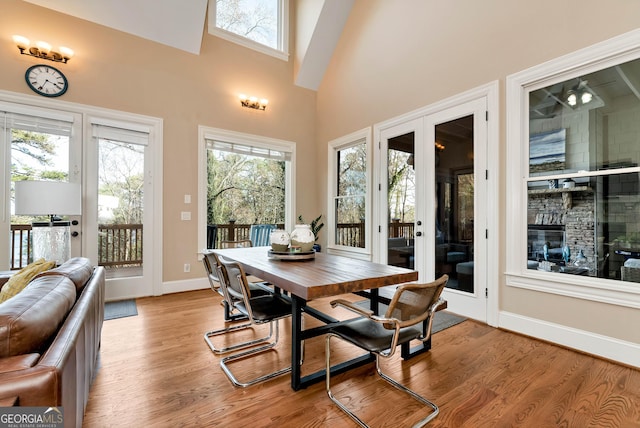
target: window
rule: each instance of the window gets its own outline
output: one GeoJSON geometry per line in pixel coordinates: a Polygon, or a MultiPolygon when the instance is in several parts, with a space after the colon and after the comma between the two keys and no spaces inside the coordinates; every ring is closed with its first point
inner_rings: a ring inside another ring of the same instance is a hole
{"type": "Polygon", "coordinates": [[[249,238],[250,225],[255,224],[274,224],[286,230],[292,229],[295,221],[293,196],[295,192],[293,179],[294,175],[295,143],[211,128],[200,127],[199,177],[199,248],[215,248],[222,240],[237,240],[249,238]]]}
{"type": "MultiPolygon", "coordinates": [[[[640,295],[637,285],[625,283],[640,282],[640,223],[636,220],[640,209],[640,88],[637,78],[640,74],[640,37],[635,35],[635,48],[617,52],[615,42],[604,43],[607,49],[601,47],[581,52],[509,78],[510,101],[509,113],[524,110],[520,117],[527,118],[510,130],[508,143],[510,174],[508,197],[521,213],[518,219],[508,226],[507,235],[520,237],[508,261],[509,270],[525,277],[541,277],[561,284],[549,284],[550,291],[565,294],[572,284],[585,284],[579,292],[586,298],[599,298],[589,288],[601,288],[622,292],[629,290],[640,295]],[[588,64],[577,67],[572,65],[590,53],[591,60],[588,64]]],[[[526,284],[514,281],[518,284],[540,289],[548,287],[534,281],[526,284]]]]}
{"type": "Polygon", "coordinates": [[[370,143],[370,131],[366,129],[329,143],[329,171],[332,171],[331,192],[327,218],[330,230],[328,243],[329,248],[363,252],[370,247],[368,232],[367,215],[369,211],[369,179],[370,163],[369,159],[370,143]]]}
{"type": "Polygon", "coordinates": [[[288,59],[288,6],[289,0],[217,0],[209,2],[209,33],[259,51],[284,59],[288,59]]]}

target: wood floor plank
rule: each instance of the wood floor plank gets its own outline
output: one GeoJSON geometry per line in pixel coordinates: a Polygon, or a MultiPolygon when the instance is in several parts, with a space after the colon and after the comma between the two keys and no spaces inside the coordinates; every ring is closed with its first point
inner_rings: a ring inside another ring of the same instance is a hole
{"type": "MultiPolygon", "coordinates": [[[[354,423],[327,398],[323,382],[297,392],[291,390],[288,375],[245,389],[233,387],[219,367],[220,357],[210,352],[203,339],[203,332],[224,326],[220,297],[208,290],[137,299],[138,316],[106,321],[103,329],[100,370],[92,387],[85,415],[84,427],[248,427],[356,427],[354,423]]],[[[638,427],[640,419],[640,372],[636,369],[619,365],[469,320],[434,335],[432,351],[403,363],[398,355],[383,363],[384,371],[440,405],[440,414],[429,426],[440,427],[638,427]]],[[[409,426],[428,413],[407,396],[396,391],[377,377],[372,364],[331,378],[335,393],[344,395],[364,419],[377,427],[409,426]]],[[[289,359],[289,320],[281,324],[281,343],[275,352],[260,357],[259,365],[255,360],[240,361],[236,366],[239,376],[283,366],[289,359]]],[[[324,366],[324,337],[306,341],[303,375],[324,366]]],[[[360,351],[337,340],[332,342],[332,361],[350,358],[360,351]]],[[[329,308],[329,298],[312,302],[314,307],[342,318],[352,316],[349,312],[329,308]]],[[[317,321],[305,317],[308,326],[317,325],[317,321]]],[[[343,296],[360,301],[358,296],[343,296]]]]}

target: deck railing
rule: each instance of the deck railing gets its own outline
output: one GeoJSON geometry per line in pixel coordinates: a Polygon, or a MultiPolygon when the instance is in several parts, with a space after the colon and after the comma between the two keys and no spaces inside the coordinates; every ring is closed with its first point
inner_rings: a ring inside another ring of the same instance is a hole
{"type": "MultiPolygon", "coordinates": [[[[143,242],[143,224],[110,225],[100,224],[98,228],[98,264],[107,267],[142,266],[143,242]]],[[[33,261],[31,225],[11,224],[10,239],[11,246],[10,261],[9,269],[14,270],[20,269],[33,261]]]]}
{"type": "MultiPolygon", "coordinates": [[[[110,225],[100,224],[98,228],[98,264],[107,267],[142,266],[143,260],[143,224],[132,224],[110,225]]],[[[11,240],[10,269],[15,270],[23,267],[33,260],[32,247],[31,225],[11,224],[11,240]]],[[[207,248],[219,248],[221,241],[227,240],[231,241],[249,239],[251,225],[231,222],[225,224],[209,225],[207,229],[207,248]]],[[[337,224],[336,244],[363,248],[365,244],[365,222],[337,224]]],[[[389,225],[389,237],[413,237],[414,223],[404,223],[394,220],[389,225]]],[[[284,224],[278,224],[278,228],[284,228],[284,224]]]]}

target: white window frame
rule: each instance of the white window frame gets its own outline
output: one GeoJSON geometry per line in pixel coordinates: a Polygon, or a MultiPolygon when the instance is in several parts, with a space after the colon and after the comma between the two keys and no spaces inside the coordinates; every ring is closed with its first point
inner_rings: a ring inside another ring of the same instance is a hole
{"type": "Polygon", "coordinates": [[[197,253],[201,256],[203,251],[206,247],[207,207],[207,140],[213,140],[290,153],[291,159],[285,165],[285,230],[292,230],[295,222],[296,192],[296,143],[272,138],[204,126],[200,125],[198,129],[198,227],[197,253]]]}
{"type": "Polygon", "coordinates": [[[208,33],[226,40],[257,51],[280,59],[286,61],[289,59],[289,0],[278,0],[278,48],[276,49],[229,31],[217,27],[216,22],[216,0],[210,0],[208,8],[208,33]]]}
{"type": "Polygon", "coordinates": [[[640,29],[625,34],[509,76],[506,82],[507,121],[506,204],[508,215],[506,226],[506,234],[509,238],[506,254],[506,285],[511,286],[588,300],[635,308],[640,308],[640,288],[635,284],[617,280],[560,274],[527,269],[527,191],[529,156],[528,142],[529,138],[529,92],[582,75],[597,71],[618,64],[640,58],[640,29]]]}
{"type": "Polygon", "coordinates": [[[371,188],[372,178],[372,132],[370,127],[368,127],[328,142],[328,198],[326,219],[329,232],[327,240],[328,253],[344,255],[367,260],[371,260],[372,254],[371,231],[373,222],[371,209],[372,192],[371,188]],[[338,151],[352,147],[364,143],[366,146],[366,171],[365,218],[366,218],[365,233],[365,248],[360,248],[335,244],[335,230],[337,225],[335,215],[335,199],[337,196],[337,182],[338,166],[337,157],[338,151]]]}

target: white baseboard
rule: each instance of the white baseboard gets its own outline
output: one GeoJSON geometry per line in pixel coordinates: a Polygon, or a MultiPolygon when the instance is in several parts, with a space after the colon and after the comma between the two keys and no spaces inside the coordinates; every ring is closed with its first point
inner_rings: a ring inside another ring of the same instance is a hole
{"type": "Polygon", "coordinates": [[[199,290],[211,288],[208,279],[203,277],[189,280],[183,280],[164,282],[162,284],[162,295],[174,293],[199,290]]]}
{"type": "Polygon", "coordinates": [[[499,327],[560,345],[624,364],[640,368],[640,344],[621,340],[598,334],[516,314],[502,311],[499,316],[499,327]]]}

